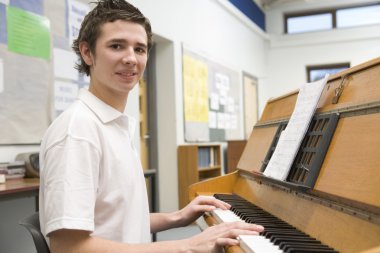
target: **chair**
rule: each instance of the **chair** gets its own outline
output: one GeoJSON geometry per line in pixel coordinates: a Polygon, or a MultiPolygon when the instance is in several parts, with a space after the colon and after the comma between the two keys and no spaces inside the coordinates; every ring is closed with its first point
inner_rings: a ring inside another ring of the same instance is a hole
{"type": "Polygon", "coordinates": [[[31,233],[35,246],[37,250],[37,253],[50,253],[50,251],[46,241],[40,229],[39,215],[38,211],[30,216],[27,217],[18,222],[20,223],[19,224],[23,226],[31,233]]]}

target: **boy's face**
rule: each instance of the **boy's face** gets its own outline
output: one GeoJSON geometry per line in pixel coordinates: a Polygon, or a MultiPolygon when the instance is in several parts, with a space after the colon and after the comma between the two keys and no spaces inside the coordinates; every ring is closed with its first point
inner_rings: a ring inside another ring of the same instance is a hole
{"type": "Polygon", "coordinates": [[[86,62],[90,67],[91,86],[95,87],[98,91],[102,91],[110,94],[127,95],[132,88],[137,84],[144,71],[148,57],[147,38],[146,32],[142,25],[121,20],[118,20],[113,22],[109,22],[102,25],[100,34],[97,40],[95,50],[95,55],[88,52],[84,58],[86,62]]]}

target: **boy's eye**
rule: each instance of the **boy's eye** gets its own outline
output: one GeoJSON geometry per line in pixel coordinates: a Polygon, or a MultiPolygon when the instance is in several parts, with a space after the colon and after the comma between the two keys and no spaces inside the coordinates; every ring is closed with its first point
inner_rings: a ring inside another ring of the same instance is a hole
{"type": "Polygon", "coordinates": [[[137,52],[141,54],[145,53],[147,51],[143,48],[139,48],[141,47],[137,48],[136,47],[136,52],[137,52]]]}
{"type": "Polygon", "coordinates": [[[121,47],[121,45],[119,44],[111,44],[111,46],[110,47],[114,49],[120,49],[121,47]]]}

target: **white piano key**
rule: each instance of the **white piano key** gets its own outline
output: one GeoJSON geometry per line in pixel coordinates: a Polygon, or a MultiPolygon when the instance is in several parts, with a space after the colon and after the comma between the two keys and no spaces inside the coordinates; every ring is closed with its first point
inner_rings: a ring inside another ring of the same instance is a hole
{"type": "Polygon", "coordinates": [[[252,235],[241,235],[240,237],[239,235],[240,241],[240,246],[244,251],[246,253],[282,253],[283,251],[276,245],[275,245],[268,239],[263,236],[257,235],[258,236],[252,235]]]}
{"type": "MultiPolygon", "coordinates": [[[[254,236],[250,235],[239,235],[240,242],[240,246],[244,251],[246,253],[271,253],[284,252],[276,245],[275,245],[268,239],[263,236],[258,235],[254,236]]],[[[214,218],[220,223],[227,222],[241,221],[244,222],[241,218],[231,211],[227,210],[215,209],[211,213],[214,218]]]]}
{"type": "Polygon", "coordinates": [[[229,210],[216,209],[211,212],[212,216],[216,218],[218,222],[222,223],[223,222],[229,222],[240,221],[244,222],[242,219],[231,211],[229,210]]]}

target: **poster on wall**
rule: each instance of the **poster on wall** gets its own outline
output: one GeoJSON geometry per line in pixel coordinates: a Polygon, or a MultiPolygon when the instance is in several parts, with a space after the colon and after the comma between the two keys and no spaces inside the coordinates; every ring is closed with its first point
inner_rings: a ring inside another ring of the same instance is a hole
{"type": "Polygon", "coordinates": [[[79,89],[88,87],[89,79],[79,74],[73,67],[78,58],[71,50],[70,40],[75,37],[78,32],[79,25],[85,15],[91,8],[88,0],[60,0],[56,1],[38,0],[0,0],[0,131],[0,145],[29,144],[39,144],[44,133],[54,117],[68,107],[75,99],[79,89]]]}
{"type": "Polygon", "coordinates": [[[12,1],[2,5],[0,12],[6,14],[2,20],[4,25],[0,30],[1,43],[0,46],[0,57],[2,61],[0,77],[2,81],[0,96],[0,144],[28,144],[39,143],[42,135],[49,124],[49,83],[51,79],[50,68],[51,33],[49,20],[41,14],[42,6],[41,1],[33,1],[35,4],[26,3],[26,1],[12,1]]]}
{"type": "Polygon", "coordinates": [[[242,121],[242,107],[240,98],[242,89],[239,80],[239,73],[233,70],[194,51],[183,45],[183,53],[182,57],[183,63],[183,83],[185,134],[185,140],[188,142],[203,142],[224,141],[236,139],[241,139],[245,136],[242,121]]]}

